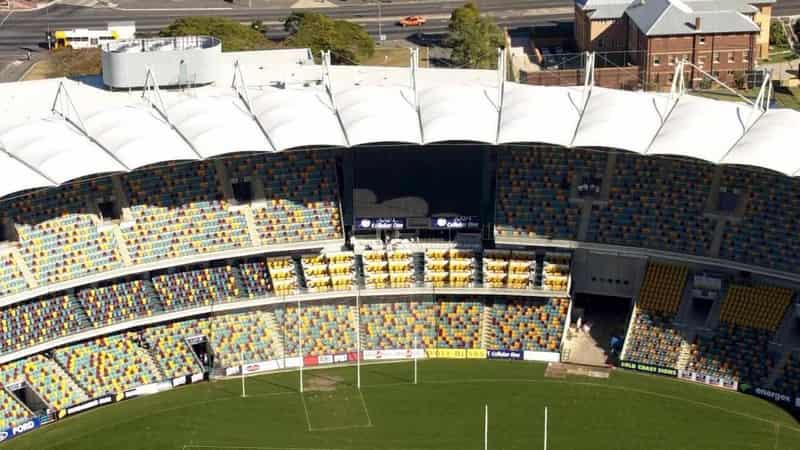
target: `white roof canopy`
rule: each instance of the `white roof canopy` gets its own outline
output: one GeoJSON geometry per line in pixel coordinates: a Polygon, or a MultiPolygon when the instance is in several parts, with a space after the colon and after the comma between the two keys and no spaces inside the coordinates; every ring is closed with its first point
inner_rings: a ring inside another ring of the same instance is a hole
{"type": "Polygon", "coordinates": [[[330,71],[330,95],[317,65],[251,69],[246,66],[246,102],[228,78],[212,86],[162,93],[159,102],[151,104],[139,93],[113,92],[68,80],[58,79],[0,85],[0,197],[37,187],[53,186],[93,174],[124,172],[164,161],[202,159],[231,152],[276,151],[312,146],[352,147],[376,143],[399,142],[415,145],[451,141],[473,141],[490,145],[542,143],[567,147],[610,147],[651,155],[678,155],[717,163],[758,166],[790,175],[800,175],[800,161],[793,138],[800,119],[800,112],[787,110],[763,111],[749,104],[726,102],[692,96],[620,91],[595,87],[545,87],[506,82],[501,94],[495,71],[420,69],[415,82],[406,68],[338,67],[330,71]],[[69,92],[67,106],[53,113],[53,97],[62,83],[69,92]]]}

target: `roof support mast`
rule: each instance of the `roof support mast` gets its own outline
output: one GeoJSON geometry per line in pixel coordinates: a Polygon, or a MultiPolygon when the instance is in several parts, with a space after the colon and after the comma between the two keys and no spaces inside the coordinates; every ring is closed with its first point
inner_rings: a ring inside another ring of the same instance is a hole
{"type": "Polygon", "coordinates": [[[66,88],[63,81],[61,81],[58,88],[51,110],[62,118],[68,123],[77,129],[88,139],[99,148],[103,150],[110,157],[128,171],[132,170],[128,166],[123,163],[115,154],[110,151],[98,141],[90,135],[66,88]]]}
{"type": "Polygon", "coordinates": [[[192,150],[199,159],[205,159],[197,150],[193,144],[177,127],[169,118],[168,111],[160,94],[159,87],[155,74],[152,69],[148,68],[142,94],[142,98],[150,104],[170,126],[176,134],[182,138],[192,150]]]}
{"type": "Polygon", "coordinates": [[[505,48],[501,47],[497,49],[498,60],[497,58],[497,74],[498,78],[497,97],[497,102],[496,102],[498,114],[496,134],[496,139],[495,144],[499,141],[502,118],[502,114],[504,99],[505,87],[507,75],[507,56],[505,48]]]}
{"type": "Polygon", "coordinates": [[[417,113],[421,143],[425,144],[424,131],[422,124],[421,110],[419,101],[418,82],[417,78],[419,66],[419,48],[415,47],[410,49],[410,72],[411,82],[414,98],[414,107],[417,113]]]}
{"type": "Polygon", "coordinates": [[[262,132],[273,151],[276,149],[270,136],[252,108],[249,93],[241,69],[240,63],[237,59],[234,64],[234,76],[232,84],[233,89],[235,90],[240,99],[245,105],[252,118],[262,132]]]}
{"type": "Polygon", "coordinates": [[[595,52],[585,52],[584,82],[582,94],[582,103],[580,113],[569,147],[573,146],[578,130],[579,129],[595,83],[595,52]]]}
{"type": "Polygon", "coordinates": [[[770,72],[764,69],[762,83],[757,97],[753,105],[750,116],[747,118],[747,122],[741,135],[726,153],[721,158],[718,163],[724,162],[727,157],[759,120],[763,117],[769,109],[771,103],[772,93],[772,82],[770,72]]]}
{"type": "Polygon", "coordinates": [[[643,154],[647,154],[669,118],[677,105],[680,99],[686,92],[685,74],[686,60],[682,58],[682,60],[677,61],[670,91],[670,94],[666,101],[668,102],[665,115],[660,118],[660,123],[643,154]]]}
{"type": "Polygon", "coordinates": [[[323,76],[323,83],[336,117],[341,129],[347,147],[350,147],[350,145],[346,130],[342,121],[335,98],[332,86],[332,80],[330,74],[331,58],[331,54],[330,50],[323,50],[321,53],[323,76]]]}

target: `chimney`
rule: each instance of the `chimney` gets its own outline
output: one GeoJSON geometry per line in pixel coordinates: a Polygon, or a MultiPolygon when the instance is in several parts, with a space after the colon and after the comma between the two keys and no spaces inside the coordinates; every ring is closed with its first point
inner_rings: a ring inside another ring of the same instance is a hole
{"type": "Polygon", "coordinates": [[[699,16],[695,18],[695,23],[694,27],[696,31],[699,31],[701,27],[701,16],[700,18],[699,16]]]}

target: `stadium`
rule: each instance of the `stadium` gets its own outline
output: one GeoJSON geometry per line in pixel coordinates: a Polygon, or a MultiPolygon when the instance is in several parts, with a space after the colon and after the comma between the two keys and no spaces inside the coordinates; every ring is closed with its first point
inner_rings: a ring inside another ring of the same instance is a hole
{"type": "Polygon", "coordinates": [[[722,102],[685,93],[680,63],[670,92],[629,92],[596,87],[589,66],[583,87],[546,87],[506,82],[502,51],[497,71],[420,68],[414,51],[408,68],[333,66],[325,56],[319,65],[303,50],[221,53],[213,37],[155,52],[138,43],[104,52],[104,79],[56,79],[0,84],[0,332],[0,436],[8,449],[461,449],[465,448],[638,449],[800,449],[800,317],[796,292],[800,283],[800,185],[796,138],[799,112],[771,108],[768,82],[755,102],[722,102]]]}

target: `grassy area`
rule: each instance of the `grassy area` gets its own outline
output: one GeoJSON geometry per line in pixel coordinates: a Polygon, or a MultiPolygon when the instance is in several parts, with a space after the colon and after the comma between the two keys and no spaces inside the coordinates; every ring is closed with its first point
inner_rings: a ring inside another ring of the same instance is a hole
{"type": "MultiPolygon", "coordinates": [[[[367,59],[361,63],[361,65],[372,66],[407,67],[409,67],[410,62],[409,49],[404,47],[377,47],[372,57],[367,59]]],[[[420,67],[429,67],[428,60],[428,49],[424,47],[420,49],[420,67]]]]}
{"type": "MultiPolygon", "coordinates": [[[[776,104],[780,107],[800,110],[800,88],[791,88],[776,86],[773,91],[773,97],[776,104]]],[[[716,89],[712,90],[695,90],[690,93],[693,95],[719,100],[741,102],[741,98],[724,89],[716,89]]],[[[739,94],[753,101],[758,95],[758,89],[747,90],[739,91],[739,94]]]]}
{"type": "Polygon", "coordinates": [[[769,53],[768,63],[774,63],[790,61],[800,58],[800,57],[791,47],[787,46],[770,46],[769,53]]]}
{"type": "Polygon", "coordinates": [[[86,75],[93,75],[100,74],[101,70],[101,63],[100,48],[96,49],[84,49],[80,50],[66,49],[61,49],[52,52],[44,59],[36,63],[24,78],[24,80],[33,80],[60,77],[72,77],[86,75]]]}
{"type": "Polygon", "coordinates": [[[298,374],[294,372],[248,378],[246,398],[241,398],[239,379],[190,386],[97,409],[64,420],[10,441],[5,449],[161,449],[187,450],[210,449],[413,449],[450,450],[479,449],[483,444],[483,406],[489,407],[489,448],[494,449],[534,449],[542,446],[543,408],[549,407],[549,449],[679,450],[798,449],[800,426],[786,413],[761,399],[660,377],[617,371],[608,379],[581,378],[545,379],[543,364],[484,360],[464,361],[431,360],[419,362],[420,384],[412,385],[412,363],[363,366],[361,393],[354,389],[354,367],[305,372],[305,395],[297,392],[298,374]]]}

